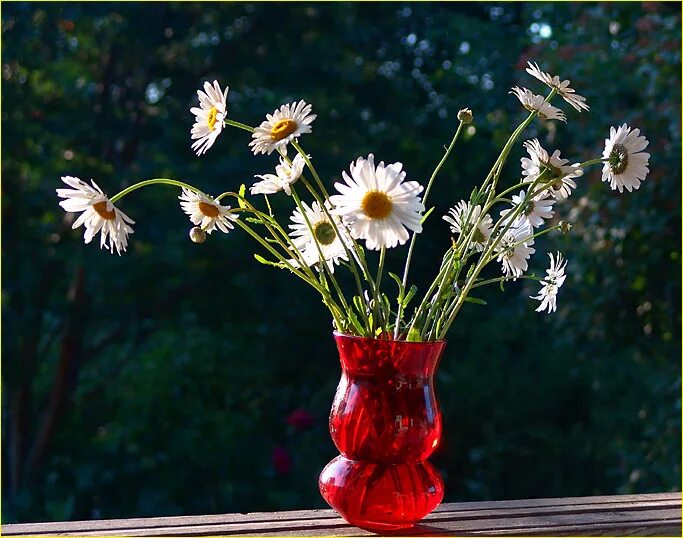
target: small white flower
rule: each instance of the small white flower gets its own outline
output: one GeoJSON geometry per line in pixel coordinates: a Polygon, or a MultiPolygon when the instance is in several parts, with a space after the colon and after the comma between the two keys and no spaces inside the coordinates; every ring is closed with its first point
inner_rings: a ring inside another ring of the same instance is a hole
{"type": "Polygon", "coordinates": [[[605,146],[602,157],[610,160],[603,165],[602,176],[602,181],[609,181],[612,190],[618,189],[620,193],[626,188],[630,193],[633,189],[637,190],[649,171],[648,167],[650,154],[642,152],[649,144],[648,140],[643,136],[639,136],[640,132],[637,128],[632,130],[626,123],[617,128],[611,126],[609,139],[605,139],[605,146]]]}
{"type": "Polygon", "coordinates": [[[196,151],[197,155],[202,155],[213,145],[224,127],[224,121],[227,115],[227,96],[229,89],[226,85],[225,91],[222,93],[220,86],[215,79],[212,86],[209,82],[204,82],[204,91],[198,90],[197,92],[199,99],[200,107],[193,107],[189,110],[195,115],[195,123],[191,130],[191,138],[196,141],[191,145],[192,149],[196,151]]]}
{"type": "Polygon", "coordinates": [[[424,207],[418,195],[424,188],[416,181],[404,181],[406,174],[402,169],[402,163],[398,162],[386,166],[382,161],[375,168],[374,157],[371,153],[367,159],[360,157],[350,165],[350,176],[344,171],[342,175],[345,183],[337,182],[334,187],[342,194],[331,196],[330,200],[335,207],[334,212],[342,217],[345,223],[349,226],[352,237],[356,239],[365,239],[367,248],[373,250],[378,250],[382,247],[392,248],[405,243],[409,237],[408,229],[418,234],[422,229],[421,220],[424,207]]]}
{"type": "Polygon", "coordinates": [[[291,187],[300,177],[305,166],[305,159],[301,154],[297,154],[291,164],[283,157],[280,158],[280,164],[276,166],[276,174],[255,175],[263,181],[255,183],[250,189],[251,194],[272,194],[284,190],[286,194],[291,196],[291,187]]]}
{"type": "Polygon", "coordinates": [[[540,95],[536,95],[526,88],[513,87],[509,93],[511,93],[515,95],[526,109],[531,112],[536,112],[539,117],[544,120],[559,120],[565,122],[567,121],[564,112],[560,109],[551,105],[550,103],[546,102],[544,97],[540,95]]]}
{"type": "Polygon", "coordinates": [[[92,187],[74,176],[63,176],[62,181],[74,189],[56,189],[59,198],[66,198],[58,204],[66,211],[75,213],[82,212],[72,225],[73,230],[83,224],[85,227],[84,240],[87,245],[97,233],[101,233],[100,248],[107,248],[112,254],[115,250],[119,255],[126,250],[128,242],[128,235],[134,233],[130,225],[135,223],[132,219],[112,204],[95,182],[91,179],[92,187]]]}
{"type": "Polygon", "coordinates": [[[566,262],[562,257],[561,253],[557,252],[557,258],[553,257],[552,253],[548,254],[550,258],[550,268],[546,270],[547,276],[541,281],[542,287],[538,296],[529,296],[533,299],[542,301],[536,311],[540,312],[547,309],[548,313],[556,311],[556,298],[558,290],[563,284],[566,278],[565,272],[566,262]]]}
{"type": "Polygon", "coordinates": [[[190,218],[191,222],[196,225],[209,234],[216,228],[227,234],[234,227],[231,221],[237,220],[238,216],[230,212],[230,206],[223,206],[218,202],[204,194],[195,192],[183,187],[182,193],[179,197],[181,208],[190,218]]]}
{"type": "MultiPolygon", "coordinates": [[[[351,240],[339,217],[334,216],[334,225],[326,213],[317,202],[313,202],[312,207],[302,202],[306,218],[297,207],[290,218],[293,223],[289,225],[293,242],[297,249],[301,254],[304,262],[309,266],[318,265],[321,259],[320,253],[331,272],[334,272],[334,265],[339,263],[339,260],[348,260],[346,249],[350,248],[351,240]],[[340,234],[335,233],[335,225],[340,234]],[[306,223],[307,218],[311,227],[306,223]],[[320,249],[316,244],[316,238],[320,249]],[[340,235],[344,239],[343,243],[340,235]]],[[[295,260],[290,260],[296,267],[300,264],[295,260]]],[[[329,213],[330,207],[328,203],[327,208],[329,213]]]]}
{"type": "Polygon", "coordinates": [[[534,244],[533,232],[527,221],[521,219],[517,219],[504,234],[496,248],[498,253],[497,260],[501,262],[503,272],[506,277],[512,276],[516,280],[528,267],[527,259],[536,251],[530,246],[534,244]]]}
{"type": "MultiPolygon", "coordinates": [[[[541,227],[544,223],[544,219],[550,219],[554,216],[553,206],[556,201],[552,198],[545,198],[549,192],[545,191],[528,201],[525,207],[519,214],[519,218],[524,219],[533,227],[541,227]]],[[[511,215],[519,205],[523,203],[526,195],[526,191],[522,190],[518,194],[512,196],[512,208],[501,211],[501,216],[504,217],[509,214],[511,215]]]]}
{"type": "Polygon", "coordinates": [[[528,150],[529,158],[521,157],[522,173],[525,178],[525,182],[531,183],[537,179],[541,173],[547,170],[543,183],[550,184],[549,192],[557,199],[563,199],[568,197],[577,184],[572,179],[583,175],[583,170],[578,164],[568,165],[569,160],[560,158],[560,151],[556,150],[550,156],[537,139],[525,141],[523,145],[528,150]]]}
{"type": "Polygon", "coordinates": [[[283,105],[272,114],[266,114],[266,120],[257,127],[252,135],[253,140],[249,143],[254,154],[263,153],[271,154],[276,148],[284,148],[288,143],[302,134],[306,134],[311,132],[310,124],[316,119],[317,115],[311,114],[312,106],[301,101],[283,105]]]}
{"type": "MultiPolygon", "coordinates": [[[[472,208],[471,203],[462,200],[447,212],[450,214],[441,217],[452,226],[450,227],[452,234],[469,234],[473,223],[478,221],[481,215],[482,207],[478,204],[472,208]]],[[[485,243],[491,235],[492,227],[493,222],[491,216],[487,214],[478,222],[477,229],[474,233],[472,239],[474,241],[476,251],[481,252],[485,243]]]]}
{"type": "Polygon", "coordinates": [[[586,103],[586,98],[576,93],[574,89],[570,87],[570,80],[560,81],[559,76],[552,76],[540,70],[537,64],[528,62],[528,66],[525,71],[551,88],[556,89],[557,93],[568,103],[578,111],[587,110],[590,108],[586,103]]]}

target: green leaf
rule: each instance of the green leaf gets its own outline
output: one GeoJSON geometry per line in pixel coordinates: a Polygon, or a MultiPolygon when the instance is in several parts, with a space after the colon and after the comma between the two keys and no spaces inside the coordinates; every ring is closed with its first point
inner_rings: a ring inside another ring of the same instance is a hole
{"type": "Polygon", "coordinates": [[[362,335],[364,332],[363,328],[354,312],[350,309],[347,315],[348,320],[355,329],[356,329],[357,333],[362,335]]]}
{"type": "Polygon", "coordinates": [[[402,303],[405,291],[403,286],[402,279],[397,275],[391,272],[388,272],[388,275],[397,283],[398,287],[398,294],[397,303],[400,304],[402,303]]]}
{"type": "Polygon", "coordinates": [[[483,305],[487,305],[487,302],[481,299],[473,297],[467,297],[463,300],[466,302],[470,302],[476,304],[483,305]]]}
{"type": "Polygon", "coordinates": [[[423,216],[420,222],[421,224],[424,223],[431,213],[434,211],[435,207],[436,206],[432,206],[423,216]]]}
{"type": "Polygon", "coordinates": [[[412,342],[419,342],[421,341],[420,332],[414,327],[409,330],[407,337],[407,341],[412,342]]]}
{"type": "Polygon", "coordinates": [[[280,262],[275,262],[267,260],[262,256],[258,254],[254,254],[254,258],[260,263],[266,265],[273,266],[281,269],[286,267],[280,262]]]}
{"type": "Polygon", "coordinates": [[[245,196],[246,192],[246,186],[245,184],[241,184],[238,193],[239,194],[238,203],[241,208],[246,209],[247,207],[246,203],[242,200],[245,196]]]}
{"type": "Polygon", "coordinates": [[[402,303],[403,307],[406,308],[408,304],[412,299],[415,295],[417,293],[418,289],[416,285],[412,285],[409,290],[402,303]]]}
{"type": "Polygon", "coordinates": [[[476,205],[476,204],[479,200],[479,194],[476,186],[474,188],[471,193],[470,200],[471,205],[476,205]]]}

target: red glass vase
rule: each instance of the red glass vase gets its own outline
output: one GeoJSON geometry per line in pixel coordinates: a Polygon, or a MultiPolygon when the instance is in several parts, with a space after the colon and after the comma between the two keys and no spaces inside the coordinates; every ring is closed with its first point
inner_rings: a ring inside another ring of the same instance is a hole
{"type": "Polygon", "coordinates": [[[333,403],[329,421],[331,437],[341,454],[326,466],[320,476],[319,485],[322,496],[350,524],[366,529],[379,532],[411,527],[437,507],[443,498],[443,482],[438,472],[427,460],[440,441],[442,423],[433,385],[433,378],[446,341],[426,342],[410,342],[357,337],[334,333],[341,362],[342,374],[333,403]]]}

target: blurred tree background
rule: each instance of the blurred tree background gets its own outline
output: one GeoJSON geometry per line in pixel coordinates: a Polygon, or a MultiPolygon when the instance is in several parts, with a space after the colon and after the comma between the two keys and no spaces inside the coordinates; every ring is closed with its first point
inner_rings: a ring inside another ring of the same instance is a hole
{"type": "MultiPolygon", "coordinates": [[[[548,235],[539,240],[531,269],[544,272],[548,251],[562,250],[570,263],[555,315],[536,314],[531,296],[538,287],[519,282],[483,294],[489,305],[466,308],[452,331],[436,384],[445,422],[444,442],[432,459],[446,478],[446,501],[608,494],[678,490],[681,482],[680,380],[681,12],[680,3],[11,3],[2,5],[2,522],[150,516],[323,507],[316,476],[337,453],[327,433],[327,417],[340,372],[329,321],[313,291],[283,272],[256,264],[253,245],[243,233],[214,233],[203,246],[190,243],[175,189],[160,187],[139,191],[119,206],[137,221],[129,252],[119,258],[86,244],[56,203],[62,174],[94,179],[110,195],[136,180],[157,177],[184,179],[212,193],[234,189],[275,166],[275,156],[251,156],[246,132],[228,129],[202,159],[191,153],[189,134],[197,87],[214,78],[230,86],[229,115],[254,126],[280,104],[303,97],[319,116],[303,143],[330,185],[359,154],[405,163],[409,179],[425,182],[454,132],[458,108],[472,107],[476,119],[438,179],[437,216],[478,184],[523,111],[508,89],[515,84],[542,90],[522,69],[528,59],[567,79],[587,98],[592,110],[580,115],[561,101],[569,124],[534,124],[526,134],[576,161],[599,156],[610,127],[626,122],[641,129],[650,141],[651,173],[638,192],[618,194],[601,182],[599,168],[590,168],[574,196],[557,209],[575,225],[567,237],[548,235]]],[[[449,240],[447,225],[433,216],[417,244],[413,282],[426,283],[449,240]]],[[[522,150],[515,149],[504,176],[516,179],[522,150]]],[[[281,214],[289,210],[285,196],[275,198],[281,214]]],[[[403,250],[388,258],[395,272],[403,250]]]]}

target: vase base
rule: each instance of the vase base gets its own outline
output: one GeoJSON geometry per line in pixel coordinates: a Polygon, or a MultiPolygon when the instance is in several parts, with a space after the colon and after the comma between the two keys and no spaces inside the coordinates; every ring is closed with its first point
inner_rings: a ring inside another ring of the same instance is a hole
{"type": "Polygon", "coordinates": [[[438,472],[429,462],[411,463],[385,464],[351,460],[339,455],[325,467],[320,476],[319,485],[322,496],[349,524],[375,532],[391,531],[410,528],[436,508],[443,499],[443,482],[438,472]]]}

